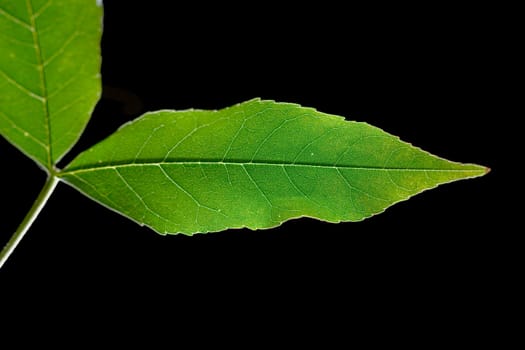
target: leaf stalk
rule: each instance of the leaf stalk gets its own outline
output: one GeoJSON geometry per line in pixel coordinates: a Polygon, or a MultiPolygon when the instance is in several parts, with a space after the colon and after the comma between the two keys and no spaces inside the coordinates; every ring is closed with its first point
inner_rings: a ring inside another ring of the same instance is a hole
{"type": "Polygon", "coordinates": [[[59,178],[52,173],[47,179],[45,184],[32,206],[15,232],[4,247],[0,253],[0,270],[2,267],[14,250],[18,245],[37,217],[43,208],[59,182],[59,178]]]}

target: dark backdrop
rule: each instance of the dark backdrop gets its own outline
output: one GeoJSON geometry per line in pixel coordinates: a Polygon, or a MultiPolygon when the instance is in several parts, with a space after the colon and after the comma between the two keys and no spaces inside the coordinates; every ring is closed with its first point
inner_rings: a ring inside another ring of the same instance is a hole
{"type": "MultiPolygon", "coordinates": [[[[170,2],[107,2],[102,47],[104,96],[73,155],[104,138],[122,124],[148,110],[197,108],[217,109],[256,97],[297,103],[354,120],[366,121],[433,153],[452,160],[483,164],[495,170],[483,178],[446,185],[398,204],[378,216],[359,223],[329,224],[308,219],[291,221],[275,229],[258,231],[238,230],[188,237],[179,235],[163,237],[104,208],[62,184],[0,274],[2,289],[17,292],[19,284],[64,295],[86,292],[89,297],[115,298],[128,293],[139,303],[159,297],[166,301],[236,305],[237,297],[248,298],[247,311],[270,309],[274,300],[284,301],[294,309],[337,310],[348,313],[352,309],[391,310],[394,316],[404,312],[416,318],[431,315],[443,316],[453,312],[461,317],[449,322],[482,322],[485,310],[478,307],[488,280],[495,278],[494,259],[500,247],[493,243],[493,234],[484,230],[493,218],[494,177],[498,173],[489,118],[493,110],[491,75],[485,53],[489,28],[465,9],[376,8],[372,9],[338,8],[327,5],[292,11],[261,4],[252,8],[220,9],[199,5],[194,8],[178,7],[170,2]],[[146,288],[146,294],[137,293],[138,288],[146,288]],[[306,306],[297,297],[310,301],[306,306]]],[[[1,243],[6,242],[37,195],[45,176],[34,164],[2,139],[0,146],[5,171],[0,172],[2,186],[1,243]]]]}

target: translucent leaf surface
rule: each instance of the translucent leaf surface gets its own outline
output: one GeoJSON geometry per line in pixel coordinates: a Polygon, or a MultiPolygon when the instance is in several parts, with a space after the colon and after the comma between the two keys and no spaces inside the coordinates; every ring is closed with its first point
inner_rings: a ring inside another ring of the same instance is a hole
{"type": "Polygon", "coordinates": [[[87,123],[100,94],[100,45],[102,9],[95,0],[0,0],[0,134],[43,167],[49,170],[70,149],[79,138],[87,123]]]}
{"type": "Polygon", "coordinates": [[[148,113],[123,127],[107,139],[78,156],[63,172],[62,178],[88,196],[122,214],[161,233],[182,233],[189,234],[244,227],[253,229],[274,227],[291,218],[307,216],[331,222],[358,221],[383,211],[391,205],[440,184],[485,174],[486,168],[476,165],[455,163],[434,156],[365,123],[346,121],[340,117],[325,114],[297,105],[253,100],[218,111],[189,110],[185,111],[163,111],[148,113]]]}

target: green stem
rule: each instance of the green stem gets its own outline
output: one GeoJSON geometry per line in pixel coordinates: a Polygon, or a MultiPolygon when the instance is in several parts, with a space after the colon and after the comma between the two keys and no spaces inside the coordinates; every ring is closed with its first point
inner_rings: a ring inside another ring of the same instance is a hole
{"type": "Polygon", "coordinates": [[[2,267],[33,223],[51,195],[59,182],[59,178],[54,175],[50,175],[47,180],[43,188],[27,214],[15,232],[0,253],[0,268],[2,267]]]}

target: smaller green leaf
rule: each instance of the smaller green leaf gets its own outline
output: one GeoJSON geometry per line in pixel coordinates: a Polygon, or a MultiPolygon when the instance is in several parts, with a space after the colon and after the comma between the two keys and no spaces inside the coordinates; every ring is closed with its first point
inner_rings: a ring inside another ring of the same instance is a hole
{"type": "Polygon", "coordinates": [[[149,113],[124,126],[107,139],[78,156],[61,174],[62,179],[95,200],[124,215],[161,233],[182,233],[189,234],[244,227],[253,229],[274,227],[289,219],[307,216],[331,222],[358,221],[383,211],[388,207],[411,196],[444,183],[484,175],[488,169],[477,165],[456,163],[434,156],[366,123],[352,122],[297,105],[267,101],[253,100],[218,111],[191,110],[183,111],[162,111],[149,113]]]}
{"type": "Polygon", "coordinates": [[[102,28],[102,9],[95,0],[0,0],[0,134],[45,169],[50,170],[76,142],[84,129],[99,98],[101,89],[100,76],[100,40],[102,28]]]}

